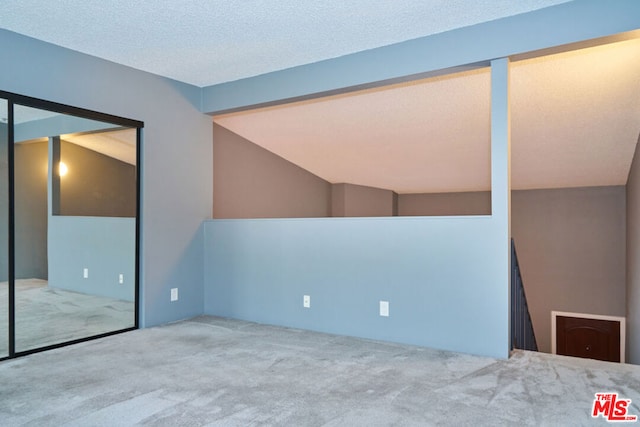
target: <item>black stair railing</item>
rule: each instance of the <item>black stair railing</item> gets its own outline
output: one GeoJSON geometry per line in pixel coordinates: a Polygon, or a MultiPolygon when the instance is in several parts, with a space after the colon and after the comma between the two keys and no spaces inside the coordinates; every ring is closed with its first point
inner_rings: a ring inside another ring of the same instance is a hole
{"type": "Polygon", "coordinates": [[[525,292],[518,262],[514,241],[512,238],[511,243],[511,348],[534,351],[538,351],[535,335],[529,311],[525,292]]]}

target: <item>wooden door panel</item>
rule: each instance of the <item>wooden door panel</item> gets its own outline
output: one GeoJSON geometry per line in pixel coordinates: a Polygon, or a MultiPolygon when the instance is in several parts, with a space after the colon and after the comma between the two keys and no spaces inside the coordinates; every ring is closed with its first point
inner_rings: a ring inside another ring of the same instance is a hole
{"type": "Polygon", "coordinates": [[[557,316],[556,321],[556,336],[557,354],[607,361],[620,362],[620,323],[616,321],[602,320],[561,316],[557,316]]]}

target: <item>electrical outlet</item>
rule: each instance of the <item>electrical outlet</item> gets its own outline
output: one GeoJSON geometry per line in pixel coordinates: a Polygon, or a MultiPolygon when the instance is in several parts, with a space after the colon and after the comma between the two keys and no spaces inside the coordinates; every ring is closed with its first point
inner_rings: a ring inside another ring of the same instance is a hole
{"type": "Polygon", "coordinates": [[[310,308],[310,296],[308,295],[304,295],[303,298],[303,307],[306,308],[310,308]]]}
{"type": "Polygon", "coordinates": [[[124,282],[124,278],[123,274],[119,274],[119,284],[123,284],[124,282]]]}
{"type": "Polygon", "coordinates": [[[379,304],[379,312],[380,316],[387,317],[389,316],[389,302],[387,301],[380,301],[379,304]]]}
{"type": "Polygon", "coordinates": [[[88,268],[84,268],[83,271],[83,278],[86,279],[89,277],[89,272],[88,268]]]}
{"type": "Polygon", "coordinates": [[[171,299],[170,297],[171,302],[177,301],[178,299],[178,288],[171,288],[171,299]]]}

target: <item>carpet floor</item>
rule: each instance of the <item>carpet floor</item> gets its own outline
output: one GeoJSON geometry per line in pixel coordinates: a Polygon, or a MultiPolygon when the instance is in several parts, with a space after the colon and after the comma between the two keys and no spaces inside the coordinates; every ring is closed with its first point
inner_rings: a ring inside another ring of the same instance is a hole
{"type": "Polygon", "coordinates": [[[517,351],[508,361],[410,346],[345,337],[204,316],[163,326],[134,331],[16,359],[0,362],[0,425],[5,426],[353,426],[478,426],[547,425],[551,426],[608,425],[604,418],[591,418],[594,394],[600,392],[617,392],[621,398],[632,399],[628,413],[640,415],[640,366],[618,364],[538,353],[517,351]]]}
{"type": "MultiPolygon", "coordinates": [[[[23,351],[91,336],[99,335],[107,332],[125,329],[134,326],[134,303],[125,301],[48,287],[47,281],[38,279],[16,279],[16,317],[15,321],[16,351],[23,351]]],[[[7,282],[0,282],[0,332],[8,329],[7,282]]],[[[7,334],[3,332],[0,336],[0,357],[5,357],[8,351],[7,334]]]]}

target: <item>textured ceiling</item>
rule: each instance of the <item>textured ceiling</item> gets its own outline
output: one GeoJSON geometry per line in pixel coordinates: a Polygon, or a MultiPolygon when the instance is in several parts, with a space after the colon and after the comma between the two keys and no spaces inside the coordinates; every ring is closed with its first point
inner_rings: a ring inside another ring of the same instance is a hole
{"type": "Polygon", "coordinates": [[[199,86],[205,86],[261,74],[450,30],[563,3],[567,0],[310,0],[165,0],[143,1],[119,0],[22,0],[3,2],[0,17],[0,27],[122,64],[199,86]]]}
{"type": "Polygon", "coordinates": [[[512,71],[512,185],[516,188],[544,188],[626,184],[631,163],[640,131],[640,38],[623,42],[513,63],[512,71]]]}
{"type": "MultiPolygon", "coordinates": [[[[344,182],[390,189],[403,193],[488,190],[490,186],[489,142],[490,138],[489,70],[479,70],[348,94],[215,117],[217,123],[333,183],[344,182]]],[[[518,189],[573,187],[625,184],[640,129],[640,39],[516,62],[511,67],[512,144],[512,187],[518,189]]]]}
{"type": "Polygon", "coordinates": [[[137,131],[133,128],[111,130],[104,132],[62,135],[62,139],[75,144],[132,165],[136,165],[136,149],[137,131]]]}
{"type": "MultiPolygon", "coordinates": [[[[18,106],[16,108],[16,113],[14,116],[14,120],[16,124],[53,117],[57,116],[59,113],[27,107],[18,106]]],[[[8,102],[4,99],[0,99],[0,123],[8,123],[8,102]]]]}
{"type": "Polygon", "coordinates": [[[332,183],[350,183],[388,189],[403,193],[483,190],[490,188],[490,75],[487,69],[431,79],[298,103],[216,117],[215,122],[332,183]]]}
{"type": "MultiPolygon", "coordinates": [[[[62,134],[61,138],[67,141],[102,154],[133,165],[136,165],[136,144],[137,138],[136,129],[130,128],[112,127],[108,124],[82,118],[82,127],[85,131],[80,133],[62,134]]],[[[53,119],[57,116],[65,116],[64,114],[17,104],[14,107],[14,120],[16,125],[24,124],[41,120],[53,119]]],[[[0,123],[7,123],[8,110],[6,100],[0,99],[0,123]]],[[[18,140],[17,143],[27,143],[43,140],[38,138],[34,140],[18,140]]],[[[37,127],[38,131],[42,131],[41,127],[37,127]]],[[[35,137],[32,133],[29,138],[35,137]]],[[[56,128],[58,133],[61,128],[56,128]]],[[[36,132],[38,136],[43,135],[36,132]]]]}
{"type": "MultiPolygon", "coordinates": [[[[200,86],[205,86],[270,72],[560,4],[566,0],[377,0],[323,1],[297,0],[200,0],[137,2],[126,0],[23,0],[3,3],[0,27],[122,64],[200,86]]],[[[487,71],[477,71],[217,118],[221,124],[333,182],[352,182],[405,192],[428,191],[468,191],[489,188],[489,95],[487,71]]],[[[518,62],[512,65],[512,183],[515,188],[543,188],[625,184],[640,127],[640,48],[638,40],[518,62]]]]}

